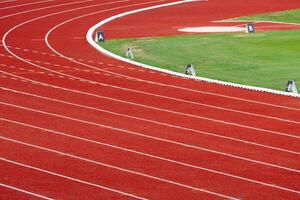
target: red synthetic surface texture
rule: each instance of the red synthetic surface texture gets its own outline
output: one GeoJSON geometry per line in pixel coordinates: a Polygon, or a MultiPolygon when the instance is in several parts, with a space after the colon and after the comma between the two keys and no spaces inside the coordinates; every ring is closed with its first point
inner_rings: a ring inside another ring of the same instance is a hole
{"type": "MultiPolygon", "coordinates": [[[[86,31],[96,23],[119,13],[174,1],[169,0],[155,1],[138,0],[122,1],[95,0],[91,1],[74,1],[66,0],[45,2],[19,1],[0,1],[1,38],[0,55],[0,172],[0,199],[34,199],[38,195],[52,199],[205,199],[300,199],[300,99],[222,86],[215,84],[182,79],[129,65],[102,55],[88,45],[85,39],[86,31]],[[70,59],[59,56],[58,52],[70,59]]],[[[215,25],[214,20],[221,20],[250,14],[299,8],[300,2],[295,0],[284,1],[274,0],[255,1],[251,0],[211,0],[190,3],[149,11],[121,18],[104,26],[107,38],[142,37],[183,34],[176,31],[178,27],[215,25]]],[[[261,27],[268,28],[269,24],[261,23],[261,27]]]]}

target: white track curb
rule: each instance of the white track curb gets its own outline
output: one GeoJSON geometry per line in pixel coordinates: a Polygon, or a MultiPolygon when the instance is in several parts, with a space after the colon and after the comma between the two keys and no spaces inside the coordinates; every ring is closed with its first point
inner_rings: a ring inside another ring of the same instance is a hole
{"type": "Polygon", "coordinates": [[[161,72],[167,74],[183,78],[190,79],[223,85],[226,86],[234,87],[243,89],[252,90],[260,92],[272,93],[273,94],[300,98],[300,94],[295,94],[276,90],[272,89],[258,87],[250,86],[234,83],[215,80],[207,78],[195,77],[167,70],[137,62],[133,61],[112,53],[108,51],[100,46],[94,41],[93,34],[95,30],[107,23],[119,18],[129,15],[149,10],[176,5],[192,2],[200,1],[202,0],[184,0],[180,1],[153,6],[145,8],[130,11],[113,16],[106,19],[96,24],[89,29],[86,35],[86,40],[87,38],[88,43],[100,52],[111,57],[115,59],[141,67],[161,72]]]}

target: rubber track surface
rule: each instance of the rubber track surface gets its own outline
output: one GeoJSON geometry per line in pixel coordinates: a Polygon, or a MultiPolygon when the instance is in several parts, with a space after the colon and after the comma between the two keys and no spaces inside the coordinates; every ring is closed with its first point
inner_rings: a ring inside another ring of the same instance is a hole
{"type": "MultiPolygon", "coordinates": [[[[85,37],[87,30],[98,22],[114,15],[132,10],[173,2],[169,0],[121,0],[117,1],[99,0],[53,0],[47,1],[17,0],[2,0],[0,4],[1,37],[0,56],[0,199],[7,199],[252,199],[300,199],[300,104],[299,99],[182,79],[129,65],[100,54],[86,43],[85,37]]],[[[102,27],[108,38],[143,37],[183,34],[176,31],[178,27],[210,25],[215,21],[251,14],[299,8],[300,2],[295,0],[284,1],[274,0],[207,0],[177,5],[131,15],[112,22],[102,27]]]]}

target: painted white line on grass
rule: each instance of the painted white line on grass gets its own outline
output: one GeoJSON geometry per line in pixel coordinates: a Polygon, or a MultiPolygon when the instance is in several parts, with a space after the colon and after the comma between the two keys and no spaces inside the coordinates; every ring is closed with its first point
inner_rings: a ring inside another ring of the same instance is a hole
{"type": "Polygon", "coordinates": [[[109,187],[107,187],[97,184],[92,183],[82,180],[67,176],[53,172],[36,167],[29,165],[23,164],[15,161],[0,157],[0,160],[6,162],[16,165],[24,167],[29,169],[34,170],[48,174],[55,176],[56,176],[69,180],[83,184],[99,188],[106,190],[123,195],[131,197],[136,199],[147,200],[147,199],[131,194],[123,192],[119,190],[114,189],[109,187]]]}
{"type": "Polygon", "coordinates": [[[35,193],[31,192],[18,188],[8,185],[1,183],[0,184],[1,187],[9,188],[9,189],[24,193],[29,194],[29,195],[43,199],[50,200],[55,200],[53,199],[48,197],[35,193]]]}
{"type": "MultiPolygon", "coordinates": [[[[202,167],[182,162],[162,157],[137,151],[135,150],[124,148],[122,147],[96,141],[68,134],[64,132],[61,132],[43,128],[23,123],[15,121],[2,118],[0,118],[0,120],[1,120],[28,127],[40,130],[53,134],[60,135],[71,138],[86,142],[104,146],[111,148],[117,149],[123,151],[140,155],[168,162],[175,164],[184,166],[208,172],[233,178],[240,180],[270,187],[283,190],[290,190],[290,189],[272,184],[267,183],[247,178],[227,173],[215,170],[202,167]]],[[[4,137],[7,139],[12,139],[10,138],[4,137]]]]}
{"type": "Polygon", "coordinates": [[[51,98],[39,95],[37,95],[30,93],[23,92],[21,91],[8,88],[0,87],[0,89],[12,92],[29,96],[38,98],[43,99],[54,102],[61,103],[69,105],[87,109],[106,113],[120,117],[123,117],[135,120],[146,122],[177,129],[196,133],[224,139],[242,143],[243,144],[245,144],[257,146],[264,148],[293,154],[300,155],[300,152],[294,151],[262,144],[251,141],[244,140],[236,138],[220,135],[204,131],[201,131],[196,129],[188,128],[171,124],[156,121],[147,119],[119,113],[117,112],[113,112],[108,110],[96,108],[96,107],[87,106],[66,101],[51,98]]]}
{"type": "MultiPolygon", "coordinates": [[[[203,81],[210,83],[220,84],[221,85],[235,87],[243,89],[253,90],[259,92],[263,92],[280,95],[287,96],[296,97],[300,98],[300,94],[296,94],[284,92],[276,90],[265,88],[250,86],[239,84],[228,82],[220,81],[207,78],[195,77],[175,72],[169,70],[161,69],[157,67],[144,64],[133,61],[117,55],[111,52],[110,52],[103,48],[94,41],[93,34],[95,30],[99,28],[105,24],[119,18],[137,13],[155,9],[163,7],[169,6],[169,4],[164,4],[162,5],[149,7],[126,12],[108,18],[98,23],[89,29],[86,35],[87,40],[89,44],[102,53],[118,60],[131,64],[141,67],[161,72],[165,74],[168,74],[179,77],[184,78],[196,80],[203,81]]],[[[182,3],[188,2],[192,2],[193,0],[188,0],[184,1],[179,1],[182,3]]]]}
{"type": "Polygon", "coordinates": [[[133,131],[127,130],[122,128],[118,128],[94,122],[84,120],[57,114],[43,111],[22,106],[17,105],[3,102],[0,102],[0,104],[11,107],[43,114],[60,118],[78,122],[103,128],[110,129],[115,131],[122,132],[127,134],[136,135],[156,140],[178,145],[190,148],[192,148],[207,152],[237,159],[246,161],[271,167],[277,168],[279,169],[297,173],[300,173],[300,170],[295,169],[265,162],[238,156],[231,154],[213,150],[183,143],[170,140],[147,135],[133,131]]]}

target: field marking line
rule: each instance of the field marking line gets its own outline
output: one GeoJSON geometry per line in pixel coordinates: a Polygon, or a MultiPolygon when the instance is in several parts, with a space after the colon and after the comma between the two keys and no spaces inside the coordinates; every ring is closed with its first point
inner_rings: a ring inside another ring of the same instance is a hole
{"type": "Polygon", "coordinates": [[[177,77],[195,80],[222,85],[227,86],[239,88],[248,90],[252,90],[258,92],[262,92],[280,95],[287,96],[296,97],[300,97],[300,94],[296,94],[265,88],[250,86],[234,83],[222,81],[206,78],[197,77],[193,77],[183,74],[164,69],[159,68],[157,67],[144,64],[131,60],[127,59],[108,51],[102,47],[97,44],[94,40],[92,36],[96,29],[100,28],[100,27],[109,22],[122,17],[140,12],[157,8],[158,7],[152,6],[154,7],[142,8],[143,9],[134,10],[119,14],[108,18],[98,23],[89,29],[86,35],[87,40],[91,46],[93,46],[95,49],[104,54],[115,59],[137,66],[161,72],[161,73],[166,74],[172,75],[177,77]]]}
{"type": "MultiPolygon", "coordinates": [[[[275,117],[259,114],[244,111],[217,106],[215,106],[208,104],[185,100],[183,99],[166,96],[153,93],[146,92],[138,90],[121,87],[114,85],[108,84],[110,85],[105,85],[105,86],[114,88],[127,91],[139,93],[153,96],[161,98],[164,98],[172,100],[179,101],[186,103],[203,106],[211,108],[223,110],[242,114],[249,115],[271,119],[275,120],[288,122],[298,124],[300,124],[300,122],[298,121],[290,120],[277,117],[275,117]]],[[[96,13],[91,13],[89,14],[80,16],[73,18],[72,18],[57,25],[50,29],[46,34],[45,38],[45,42],[49,48],[50,49],[56,54],[60,57],[64,58],[78,64],[94,69],[98,71],[102,71],[106,72],[110,74],[119,75],[123,77],[141,81],[146,82],[150,84],[153,84],[153,82],[149,82],[142,79],[140,79],[125,75],[114,72],[109,71],[98,68],[85,63],[80,62],[66,56],[59,52],[50,45],[49,41],[49,37],[51,33],[59,27],[65,24],[75,20],[78,19],[91,15],[95,14],[96,13]]],[[[95,81],[97,82],[95,83],[103,84],[103,83],[95,81]]],[[[87,81],[92,81],[89,79],[87,79],[87,81]]]]}
{"type": "MultiPolygon", "coordinates": [[[[24,22],[12,28],[7,32],[5,34],[2,40],[3,44],[3,45],[8,52],[12,55],[20,60],[29,64],[48,71],[76,79],[80,81],[90,82],[92,80],[80,78],[75,76],[69,75],[46,68],[40,66],[29,61],[25,60],[17,55],[10,51],[6,44],[6,38],[9,33],[15,29],[16,29],[25,24],[47,17],[55,15],[72,11],[87,8],[85,7],[81,7],[79,8],[78,8],[67,10],[38,17],[24,22]]],[[[203,119],[228,125],[236,126],[244,128],[249,129],[271,133],[288,136],[290,134],[287,134],[275,131],[272,131],[254,127],[243,125],[236,123],[228,122],[221,120],[217,120],[205,117],[195,116],[195,117],[203,119]]],[[[175,5],[190,2],[199,1],[197,0],[183,0],[185,1],[181,1],[173,3],[164,4],[164,6],[175,5]]],[[[128,0],[123,0],[121,1],[111,2],[107,4],[112,4],[126,1],[130,1],[128,0]]],[[[107,86],[112,87],[107,84],[104,84],[96,82],[97,83],[103,86],[107,86]]],[[[106,10],[96,12],[98,13],[108,11],[106,10]]],[[[118,9],[121,7],[109,9],[107,10],[118,9]]],[[[195,115],[192,115],[184,114],[191,117],[195,115]]],[[[90,5],[92,6],[86,6],[88,7],[92,7],[96,5],[90,5]]],[[[136,4],[134,4],[133,5],[129,5],[130,8],[132,6],[136,4]]],[[[94,13],[90,13],[86,15],[90,15],[94,13]]],[[[147,3],[142,3],[144,4],[148,4],[149,2],[147,3]]],[[[161,7],[162,5],[158,6],[161,7]]],[[[294,137],[297,138],[297,136],[294,137]]],[[[125,89],[128,90],[130,89],[125,89]]],[[[143,93],[145,92],[140,92],[143,93]]]]}
{"type": "Polygon", "coordinates": [[[59,7],[67,5],[71,5],[79,3],[83,3],[92,1],[94,0],[83,0],[85,1],[80,1],[68,3],[59,4],[51,6],[44,7],[35,9],[28,10],[20,12],[15,13],[2,16],[0,18],[1,19],[9,18],[10,17],[23,14],[32,12],[37,11],[53,8],[59,7]]]}
{"type": "Polygon", "coordinates": [[[13,104],[2,102],[0,102],[0,104],[11,107],[15,108],[29,111],[43,114],[69,120],[78,122],[103,128],[110,129],[115,131],[122,132],[128,134],[135,135],[160,141],[178,145],[190,148],[193,148],[198,150],[207,152],[237,159],[242,160],[253,163],[259,164],[284,170],[297,173],[300,173],[300,170],[295,169],[265,162],[238,156],[231,154],[218,151],[200,147],[183,143],[157,137],[146,135],[143,134],[138,132],[127,130],[122,128],[118,128],[94,122],[84,120],[66,116],[52,113],[38,110],[13,104]]]}
{"type": "Polygon", "coordinates": [[[44,3],[56,1],[54,0],[43,0],[45,1],[40,1],[29,3],[21,4],[12,6],[4,7],[0,8],[0,10],[6,10],[7,9],[21,7],[31,5],[44,3]]]}
{"type": "MultiPolygon", "coordinates": [[[[273,184],[267,183],[260,181],[255,180],[232,174],[220,171],[207,168],[191,164],[186,163],[179,161],[167,158],[162,157],[155,155],[142,152],[110,144],[84,138],[68,134],[67,133],[39,127],[15,121],[2,118],[0,118],[0,120],[13,123],[16,124],[21,125],[35,129],[41,130],[49,133],[63,136],[68,137],[82,141],[95,144],[100,145],[111,148],[116,149],[127,152],[140,155],[167,162],[179,165],[196,169],[216,174],[229,177],[240,180],[252,183],[283,190],[289,189],[290,190],[291,189],[280,186],[273,184]]],[[[5,138],[9,140],[18,141],[7,137],[0,136],[0,138],[5,138]]],[[[23,144],[29,144],[24,142],[20,141],[22,145],[23,144]]]]}
{"type": "Polygon", "coordinates": [[[128,193],[108,187],[102,185],[96,184],[86,181],[67,176],[50,171],[36,167],[29,165],[24,164],[11,160],[1,157],[0,156],[0,161],[8,162],[9,163],[33,170],[34,170],[48,174],[62,178],[76,182],[87,185],[110,191],[116,193],[127,196],[142,200],[147,200],[147,199],[128,193]]]}
{"type": "Polygon", "coordinates": [[[166,179],[139,172],[112,165],[97,161],[78,156],[77,156],[59,151],[48,148],[27,143],[19,141],[4,137],[0,136],[0,139],[6,140],[12,142],[24,145],[38,149],[60,155],[63,155],[69,157],[73,159],[82,161],[102,166],[103,167],[109,168],[120,171],[139,176],[144,177],[158,181],[174,185],[188,189],[194,190],[206,193],[220,197],[239,200],[238,199],[225,195],[207,190],[205,189],[199,188],[184,184],[174,181],[166,179]]]}
{"type": "Polygon", "coordinates": [[[257,146],[268,149],[280,151],[293,154],[300,155],[300,152],[294,151],[262,144],[246,140],[220,135],[213,133],[184,127],[166,123],[160,122],[153,120],[133,116],[107,110],[89,106],[81,105],[83,104],[78,104],[67,101],[56,99],[30,93],[28,93],[8,88],[0,87],[0,89],[7,91],[8,91],[33,97],[43,99],[54,102],[61,103],[73,106],[87,109],[110,114],[135,120],[142,121],[172,128],[181,129],[179,130],[189,131],[201,134],[210,136],[229,140],[242,143],[243,144],[247,144],[257,146]]]}
{"type": "Polygon", "coordinates": [[[48,197],[35,193],[31,192],[18,188],[8,185],[5,184],[0,182],[0,187],[2,187],[9,188],[9,189],[24,193],[37,197],[42,199],[51,200],[55,200],[53,199],[48,197]]]}

